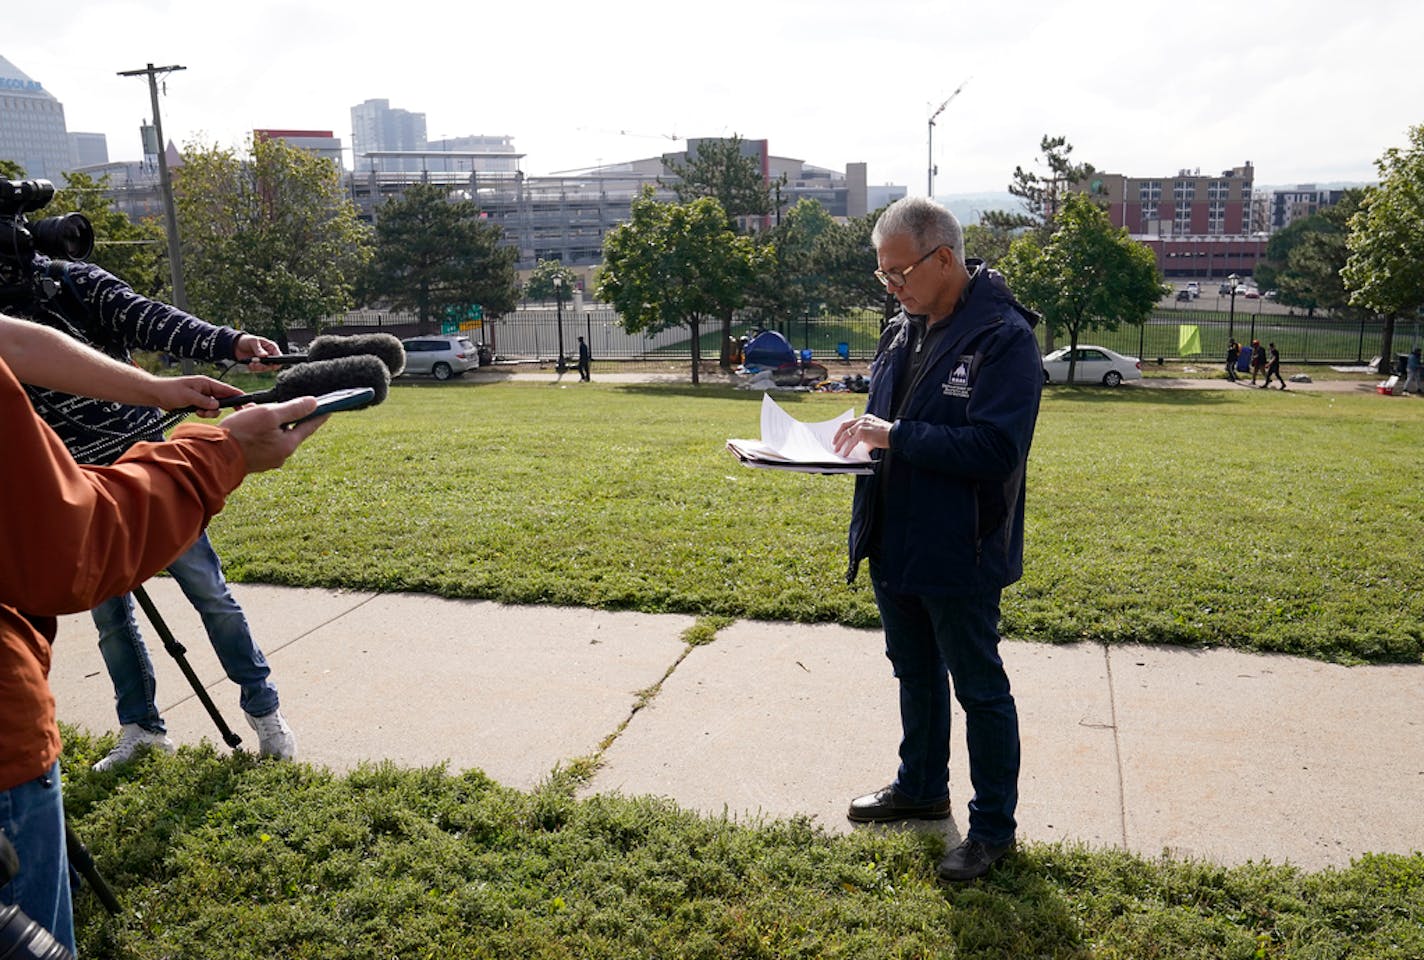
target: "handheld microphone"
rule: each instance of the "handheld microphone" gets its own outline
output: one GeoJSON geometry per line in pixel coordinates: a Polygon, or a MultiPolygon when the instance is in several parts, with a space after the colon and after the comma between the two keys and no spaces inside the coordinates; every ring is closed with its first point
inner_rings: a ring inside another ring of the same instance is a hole
{"type": "Polygon", "coordinates": [[[282,366],[329,360],[353,356],[374,356],[381,360],[393,377],[404,371],[406,361],[404,347],[400,340],[388,333],[346,335],[322,335],[313,340],[306,354],[283,354],[251,358],[246,363],[273,366],[282,366]]]}
{"type": "MultiPolygon", "coordinates": [[[[313,361],[284,369],[278,375],[273,386],[267,390],[218,399],[218,407],[225,408],[247,404],[281,402],[305,396],[320,396],[328,393],[354,388],[371,388],[373,395],[370,405],[380,404],[388,396],[390,374],[384,362],[371,354],[313,361]]],[[[190,413],[198,408],[188,408],[190,413]]]]}

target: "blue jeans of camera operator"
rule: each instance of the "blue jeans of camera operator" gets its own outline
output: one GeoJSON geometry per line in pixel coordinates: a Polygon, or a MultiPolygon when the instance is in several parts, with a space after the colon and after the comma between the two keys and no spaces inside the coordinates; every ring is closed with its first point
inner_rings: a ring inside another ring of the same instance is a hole
{"type": "Polygon", "coordinates": [[[59,765],[57,760],[43,776],[0,792],[0,824],[19,857],[19,872],[0,891],[0,904],[22,904],[26,916],[43,927],[72,953],[75,947],[70,881],[59,765]]]}
{"type": "MultiPolygon", "coordinates": [[[[270,669],[265,657],[252,639],[247,619],[231,594],[222,573],[220,561],[205,533],[167,569],[200,615],[210,641],[228,677],[241,688],[240,701],[243,711],[254,716],[266,716],[279,708],[278,692],[269,681],[270,669]]],[[[104,602],[91,612],[100,635],[99,646],[115,689],[118,720],[122,724],[136,724],[153,733],[167,732],[155,701],[156,687],[153,665],[134,616],[134,603],[131,593],[104,602]]]]}

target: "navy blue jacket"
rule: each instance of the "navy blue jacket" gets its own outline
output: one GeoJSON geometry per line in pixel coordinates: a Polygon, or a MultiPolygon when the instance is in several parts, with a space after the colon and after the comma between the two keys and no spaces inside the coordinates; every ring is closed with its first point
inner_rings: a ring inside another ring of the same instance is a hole
{"type": "MultiPolygon", "coordinates": [[[[172,306],[143,297],[116,276],[90,263],[53,260],[36,256],[35,271],[57,283],[57,293],[50,299],[7,307],[13,314],[56,328],[118,360],[132,363],[131,348],[165,352],[179,357],[208,361],[234,359],[239,330],[212,325],[172,306]]],[[[137,441],[160,439],[161,414],[156,408],[121,404],[30,386],[26,390],[36,410],[65,443],[78,462],[109,464],[137,441]],[[107,443],[137,430],[139,435],[116,447],[107,443]]]]}
{"type": "Polygon", "coordinates": [[[1042,366],[1033,329],[1038,317],[1015,300],[1000,275],[970,260],[971,282],[959,306],[945,322],[951,325],[932,341],[916,382],[910,385],[897,418],[891,408],[896,380],[908,366],[915,339],[909,318],[903,311],[885,329],[872,365],[866,412],[893,421],[889,449],[881,451],[875,474],[857,477],[850,529],[848,582],[855,578],[861,559],[874,555],[873,572],[880,587],[899,593],[946,596],[963,595],[1006,587],[1022,575],[1024,478],[1042,390],[1042,366]]]}

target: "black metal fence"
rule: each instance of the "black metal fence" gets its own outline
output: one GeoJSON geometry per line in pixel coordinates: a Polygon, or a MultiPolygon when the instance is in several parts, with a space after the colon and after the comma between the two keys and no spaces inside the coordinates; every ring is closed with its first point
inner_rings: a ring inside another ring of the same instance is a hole
{"type": "MultiPolygon", "coordinates": [[[[1283,358],[1293,363],[1364,364],[1379,356],[1384,324],[1376,320],[1336,320],[1292,314],[1273,304],[1259,310],[1160,309],[1143,325],[1124,325],[1113,331],[1091,329],[1080,335],[1080,340],[1148,361],[1223,361],[1228,340],[1274,342],[1283,358]]],[[[556,362],[561,341],[565,357],[577,355],[577,336],[584,335],[595,359],[665,363],[691,360],[691,335],[685,326],[650,335],[625,333],[614,310],[606,305],[589,305],[576,313],[572,308],[528,307],[500,318],[448,326],[432,325],[431,332],[459,332],[491,348],[499,361],[556,362]]],[[[873,356],[883,323],[880,311],[868,310],[829,317],[788,319],[764,324],[744,317],[733,321],[731,337],[751,337],[765,328],[779,331],[796,351],[807,351],[816,360],[866,362],[873,356]]],[[[419,330],[413,314],[365,311],[354,312],[327,326],[327,332],[361,332],[380,328],[405,338],[419,330]]],[[[702,358],[715,361],[720,354],[722,327],[719,320],[703,323],[699,332],[702,358]]],[[[1397,324],[1392,351],[1402,354],[1421,342],[1421,322],[1407,320],[1397,324]]],[[[311,335],[310,331],[292,331],[292,338],[300,342],[311,335]]],[[[1047,348],[1042,327],[1038,331],[1040,346],[1047,348]]],[[[1064,346],[1067,340],[1060,335],[1053,346],[1064,346]]]]}
{"type": "MultiPolygon", "coordinates": [[[[1228,312],[1181,310],[1159,311],[1144,325],[1124,326],[1113,332],[1089,331],[1079,339],[1146,361],[1224,361],[1229,339],[1245,344],[1258,339],[1262,344],[1275,343],[1283,359],[1293,363],[1364,365],[1379,356],[1385,323],[1377,320],[1340,321],[1280,313],[1237,313],[1233,318],[1228,312]]],[[[1393,349],[1411,341],[1411,325],[1396,325],[1393,349]]],[[[1061,336],[1055,346],[1066,345],[1061,336]]]]}

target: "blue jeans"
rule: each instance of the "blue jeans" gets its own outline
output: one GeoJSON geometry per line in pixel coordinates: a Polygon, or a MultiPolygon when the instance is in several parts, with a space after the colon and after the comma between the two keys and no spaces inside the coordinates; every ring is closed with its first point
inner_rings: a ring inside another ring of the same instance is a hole
{"type": "Polygon", "coordinates": [[[71,952],[75,952],[75,944],[70,881],[59,765],[57,761],[44,776],[0,792],[0,825],[18,853],[19,871],[9,883],[0,887],[0,903],[17,905],[28,918],[40,924],[71,952]]]}
{"type": "MultiPolygon", "coordinates": [[[[270,669],[260,649],[254,644],[246,618],[227,587],[219,560],[205,533],[167,569],[200,616],[210,641],[228,677],[241,687],[240,708],[254,716],[267,716],[279,707],[277,690],[269,681],[270,669]]],[[[134,723],[154,733],[167,732],[156,705],[154,668],[136,622],[132,595],[126,594],[101,603],[91,614],[99,633],[99,647],[115,690],[118,720],[122,724],[134,723]]]]}
{"type": "Polygon", "coordinates": [[[871,576],[886,637],[886,655],[899,682],[902,737],[895,788],[912,802],[934,803],[949,796],[950,685],[965,714],[969,769],[974,795],[970,803],[967,837],[991,845],[1001,845],[1014,838],[1020,747],[1016,707],[998,650],[999,590],[957,598],[899,594],[881,588],[872,565],[871,576]]]}

